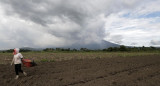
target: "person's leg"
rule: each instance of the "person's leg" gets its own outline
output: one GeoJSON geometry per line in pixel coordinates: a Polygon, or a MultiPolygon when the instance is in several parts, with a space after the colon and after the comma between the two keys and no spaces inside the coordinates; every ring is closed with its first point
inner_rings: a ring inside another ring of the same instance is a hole
{"type": "Polygon", "coordinates": [[[15,79],[18,79],[19,77],[18,69],[18,65],[16,63],[15,65],[15,69],[16,75],[15,79]]]}
{"type": "Polygon", "coordinates": [[[16,75],[19,75],[18,70],[18,66],[19,65],[15,64],[15,71],[16,75]]]}
{"type": "Polygon", "coordinates": [[[18,66],[19,72],[23,73],[26,77],[27,76],[27,72],[26,74],[21,68],[21,64],[17,64],[20,66],[18,66]]]}
{"type": "Polygon", "coordinates": [[[18,71],[22,73],[23,73],[23,70],[21,68],[21,64],[18,64],[18,71]]]}

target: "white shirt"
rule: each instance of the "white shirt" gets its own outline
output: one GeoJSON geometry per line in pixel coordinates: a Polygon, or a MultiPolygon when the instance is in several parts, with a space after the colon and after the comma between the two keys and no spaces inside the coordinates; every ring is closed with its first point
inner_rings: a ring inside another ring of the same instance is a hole
{"type": "Polygon", "coordinates": [[[17,53],[16,56],[15,54],[13,58],[14,64],[21,64],[22,63],[21,58],[23,58],[22,54],[21,53],[17,53]]]}

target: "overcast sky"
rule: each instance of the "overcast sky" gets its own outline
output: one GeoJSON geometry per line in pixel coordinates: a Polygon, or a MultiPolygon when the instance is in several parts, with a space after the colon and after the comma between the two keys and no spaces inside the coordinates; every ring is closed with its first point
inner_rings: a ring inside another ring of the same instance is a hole
{"type": "Polygon", "coordinates": [[[87,45],[95,43],[100,45],[103,40],[118,44],[130,46],[160,46],[160,0],[0,0],[0,49],[5,49],[19,47],[32,47],[36,48],[55,47],[64,47],[71,46],[76,44],[87,45]]]}

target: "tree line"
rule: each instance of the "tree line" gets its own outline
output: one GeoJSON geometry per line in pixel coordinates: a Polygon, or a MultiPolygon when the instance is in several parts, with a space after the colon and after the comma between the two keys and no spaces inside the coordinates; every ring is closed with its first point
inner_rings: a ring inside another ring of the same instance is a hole
{"type": "MultiPolygon", "coordinates": [[[[56,52],[54,51],[59,52],[64,52],[62,51],[67,52],[95,52],[93,51],[97,52],[95,51],[99,52],[97,51],[106,52],[120,52],[118,51],[125,52],[132,52],[147,51],[160,51],[160,48],[152,47],[153,46],[149,47],[144,47],[146,46],[138,47],[127,47],[123,45],[122,45],[118,47],[111,47],[103,49],[93,49],[95,50],[91,49],[83,48],[77,49],[63,48],[47,48],[40,51],[49,52],[56,52]]],[[[8,49],[10,50],[4,50],[0,51],[2,53],[12,53],[13,51],[13,49],[8,49]]],[[[35,50],[24,49],[20,49],[20,52],[30,52],[35,50]]]]}
{"type": "Polygon", "coordinates": [[[160,51],[160,48],[152,47],[153,46],[149,47],[144,47],[146,46],[138,47],[127,47],[123,45],[122,45],[118,47],[111,47],[103,49],[94,49],[96,50],[84,48],[77,49],[73,49],[67,48],[68,49],[60,48],[47,48],[42,51],[45,51],[47,52],[52,51],[85,51],[86,52],[99,51],[114,52],[122,51],[131,52],[147,51],[160,51]]]}
{"type": "MultiPolygon", "coordinates": [[[[3,53],[13,53],[14,49],[10,49],[6,50],[1,50],[0,52],[3,53]]],[[[33,50],[25,49],[20,49],[20,52],[29,52],[33,50]]]]}

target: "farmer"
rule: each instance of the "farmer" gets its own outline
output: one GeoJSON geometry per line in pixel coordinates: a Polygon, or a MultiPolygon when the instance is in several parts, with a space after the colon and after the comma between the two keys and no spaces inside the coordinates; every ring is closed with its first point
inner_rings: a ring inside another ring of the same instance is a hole
{"type": "Polygon", "coordinates": [[[15,48],[13,53],[14,55],[13,59],[11,63],[11,66],[14,62],[15,66],[15,69],[16,75],[15,79],[18,79],[19,77],[19,72],[23,73],[26,77],[27,76],[27,72],[26,74],[21,68],[21,65],[23,57],[21,53],[19,53],[20,48],[19,50],[19,48],[15,48]]]}

